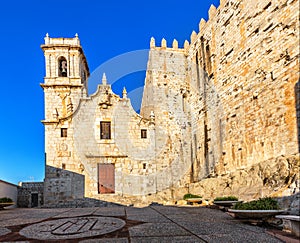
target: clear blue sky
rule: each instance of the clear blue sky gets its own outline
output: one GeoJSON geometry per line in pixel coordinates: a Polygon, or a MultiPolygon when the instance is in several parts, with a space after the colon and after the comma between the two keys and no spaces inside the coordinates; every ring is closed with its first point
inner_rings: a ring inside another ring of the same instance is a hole
{"type": "MultiPolygon", "coordinates": [[[[198,24],[201,18],[207,19],[209,7],[212,3],[218,8],[220,0],[192,0],[188,1],[170,0],[154,0],[150,1],[132,0],[125,1],[121,0],[85,0],[25,0],[2,0],[0,4],[0,44],[1,52],[0,67],[1,71],[0,120],[0,179],[16,184],[20,181],[42,181],[44,177],[44,129],[41,121],[44,117],[44,102],[43,91],[39,84],[43,82],[43,78],[45,73],[43,53],[39,46],[44,42],[44,36],[48,32],[51,37],[74,37],[75,33],[79,35],[91,72],[104,62],[121,54],[132,51],[149,48],[149,41],[152,36],[156,39],[156,43],[160,43],[161,39],[166,38],[169,47],[175,37],[178,41],[181,48],[185,39],[190,39],[190,35],[193,30],[198,31],[198,24]]],[[[124,78],[128,91],[140,86],[144,80],[144,71],[124,78]]],[[[123,84],[112,88],[119,95],[123,84]]]]}

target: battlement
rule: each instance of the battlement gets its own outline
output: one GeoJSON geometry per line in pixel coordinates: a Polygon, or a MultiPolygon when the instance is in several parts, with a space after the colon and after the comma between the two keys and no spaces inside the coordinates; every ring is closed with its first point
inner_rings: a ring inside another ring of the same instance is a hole
{"type": "MultiPolygon", "coordinates": [[[[178,47],[178,42],[175,38],[172,43],[172,47],[168,47],[167,45],[167,41],[163,38],[161,41],[161,45],[160,46],[156,46],[155,39],[152,37],[150,41],[150,49],[153,50],[163,50],[179,52],[186,53],[187,55],[190,46],[192,45],[190,44],[196,43],[199,38],[199,36],[201,36],[205,30],[208,24],[208,22],[212,22],[216,15],[217,15],[218,9],[213,5],[211,5],[209,11],[208,10],[209,16],[209,17],[208,21],[206,21],[202,18],[199,23],[199,29],[198,34],[194,29],[191,34],[190,38],[190,42],[187,40],[185,40],[183,49],[178,47]]],[[[226,1],[226,0],[223,1],[222,0],[220,6],[224,6],[226,1]]]]}
{"type": "Polygon", "coordinates": [[[74,38],[50,38],[48,33],[47,33],[44,39],[45,41],[45,45],[64,45],[79,46],[80,48],[80,41],[78,37],[78,34],[76,33],[74,38]]]}
{"type": "Polygon", "coordinates": [[[184,48],[179,48],[178,46],[178,42],[175,38],[172,43],[172,47],[168,47],[167,45],[167,41],[163,38],[161,41],[161,46],[156,46],[154,37],[152,37],[150,41],[150,49],[153,50],[163,50],[175,52],[182,53],[186,53],[188,48],[189,44],[187,40],[184,43],[184,48]]]}

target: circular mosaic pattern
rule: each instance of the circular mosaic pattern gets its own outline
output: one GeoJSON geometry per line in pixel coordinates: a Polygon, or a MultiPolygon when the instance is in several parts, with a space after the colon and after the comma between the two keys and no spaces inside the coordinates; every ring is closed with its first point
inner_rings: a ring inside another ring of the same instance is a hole
{"type": "Polygon", "coordinates": [[[113,232],[120,229],[125,226],[126,222],[118,218],[106,217],[100,217],[89,216],[85,217],[67,218],[42,222],[28,226],[21,230],[19,233],[27,238],[31,238],[43,240],[49,240],[70,239],[87,237],[96,236],[113,232]]]}

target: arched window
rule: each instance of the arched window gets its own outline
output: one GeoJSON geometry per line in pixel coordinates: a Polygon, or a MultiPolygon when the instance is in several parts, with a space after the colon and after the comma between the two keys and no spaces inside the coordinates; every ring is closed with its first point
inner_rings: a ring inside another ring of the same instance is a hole
{"type": "Polygon", "coordinates": [[[66,58],[62,57],[61,56],[58,60],[58,76],[61,77],[67,77],[67,62],[66,58]]]}

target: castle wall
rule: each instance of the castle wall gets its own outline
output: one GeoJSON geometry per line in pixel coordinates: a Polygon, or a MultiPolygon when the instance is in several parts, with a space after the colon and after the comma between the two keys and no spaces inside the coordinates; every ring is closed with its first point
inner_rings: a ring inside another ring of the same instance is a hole
{"type": "MultiPolygon", "coordinates": [[[[197,91],[202,99],[198,105],[192,105],[193,113],[200,115],[194,118],[192,124],[196,124],[193,130],[201,147],[196,159],[200,161],[200,178],[209,175],[221,175],[284,155],[298,154],[298,138],[295,88],[299,78],[299,24],[298,20],[299,12],[299,1],[277,1],[221,1],[221,5],[217,10],[212,6],[209,12],[209,19],[206,24],[203,19],[200,23],[200,31],[188,49],[188,58],[192,64],[192,89],[197,91]]],[[[191,96],[190,103],[195,102],[191,96]]]]}
{"type": "MultiPolygon", "coordinates": [[[[299,15],[298,1],[221,1],[219,8],[211,6],[207,23],[202,19],[199,24],[200,32],[191,34],[191,45],[185,44],[183,49],[167,47],[164,39],[160,47],[156,47],[153,38],[151,44],[141,114],[147,116],[151,110],[155,110],[157,127],[174,127],[167,133],[173,146],[178,148],[186,145],[182,163],[187,165],[189,173],[181,172],[181,178],[185,178],[187,188],[195,194],[200,193],[215,196],[219,193],[235,194],[248,199],[261,196],[263,192],[269,194],[284,187],[289,187],[299,180],[297,173],[299,169],[299,50],[299,23],[297,19],[299,15]],[[282,169],[271,176],[269,171],[278,166],[282,169]],[[173,126],[173,117],[182,127],[173,126]],[[238,183],[246,190],[238,190],[238,183]],[[175,137],[181,139],[177,145],[175,137]],[[176,131],[184,131],[181,136],[176,131]],[[187,123],[187,129],[183,128],[187,123]]],[[[172,148],[165,147],[165,154],[169,155],[170,165],[176,161],[172,156],[172,148]]],[[[179,190],[184,183],[170,186],[171,191],[179,190]]],[[[165,160],[157,154],[159,161],[165,160]]],[[[292,189],[288,189],[285,193],[291,193],[292,189]]]]}
{"type": "Polygon", "coordinates": [[[157,181],[158,187],[158,191],[165,189],[166,185],[170,188],[183,187],[190,182],[191,154],[191,139],[190,135],[191,126],[189,121],[190,113],[190,108],[186,102],[186,98],[189,85],[187,81],[186,70],[187,65],[185,53],[183,49],[177,49],[173,44],[172,48],[166,47],[153,47],[150,51],[143,97],[141,109],[141,115],[147,117],[152,110],[155,115],[156,141],[156,159],[158,166],[158,177],[157,181]]]}

